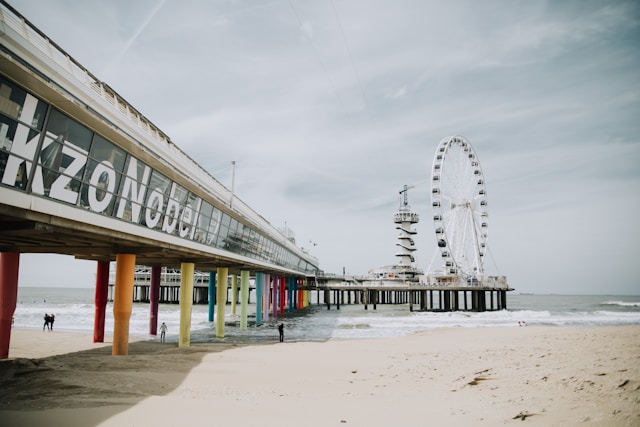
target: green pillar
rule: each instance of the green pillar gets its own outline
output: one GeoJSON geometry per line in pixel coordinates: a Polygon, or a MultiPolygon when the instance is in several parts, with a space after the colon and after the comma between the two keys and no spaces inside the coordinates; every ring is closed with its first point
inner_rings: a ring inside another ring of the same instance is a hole
{"type": "Polygon", "coordinates": [[[186,347],[190,346],[190,335],[191,313],[193,302],[194,263],[189,263],[183,262],[181,265],[181,274],[180,297],[180,320],[179,343],[179,347],[186,347]]]}
{"type": "Polygon", "coordinates": [[[228,267],[221,267],[217,269],[217,297],[216,304],[217,302],[216,319],[216,337],[220,338],[224,337],[225,308],[227,299],[228,271],[228,267]]]}
{"type": "Polygon", "coordinates": [[[247,313],[249,293],[249,271],[242,270],[241,273],[241,286],[240,290],[241,306],[241,310],[240,329],[244,331],[247,329],[247,313]]]}

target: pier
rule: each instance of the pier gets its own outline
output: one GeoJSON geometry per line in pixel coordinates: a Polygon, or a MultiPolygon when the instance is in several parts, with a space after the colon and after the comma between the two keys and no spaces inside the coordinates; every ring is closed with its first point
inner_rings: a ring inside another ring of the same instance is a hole
{"type": "MultiPolygon", "coordinates": [[[[362,305],[364,310],[372,309],[376,310],[378,305],[407,305],[409,311],[451,312],[456,311],[468,311],[473,312],[496,311],[507,309],[507,292],[512,290],[497,277],[488,278],[484,283],[448,282],[422,283],[415,282],[403,284],[368,281],[363,277],[320,276],[322,277],[308,277],[304,284],[297,285],[292,289],[285,285],[285,299],[290,297],[292,301],[286,301],[284,305],[297,308],[298,292],[305,291],[309,293],[309,304],[325,305],[329,309],[339,309],[344,305],[362,305]]],[[[158,303],[164,304],[180,304],[180,270],[166,270],[162,273],[158,303]]],[[[144,269],[139,269],[135,275],[133,301],[139,303],[150,303],[150,273],[144,269]]],[[[195,272],[192,299],[193,304],[209,305],[209,273],[195,272]]],[[[240,301],[239,286],[228,283],[226,302],[240,301]],[[236,292],[235,298],[230,293],[236,292]]],[[[255,289],[255,280],[251,278],[246,301],[250,304],[252,293],[255,289]]],[[[109,301],[113,300],[114,284],[109,285],[109,301]]],[[[273,293],[269,292],[270,304],[273,304],[273,293]]]]}

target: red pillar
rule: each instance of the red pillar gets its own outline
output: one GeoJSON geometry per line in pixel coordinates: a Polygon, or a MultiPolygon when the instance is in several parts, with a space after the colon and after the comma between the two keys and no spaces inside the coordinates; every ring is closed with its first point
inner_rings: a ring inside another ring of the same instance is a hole
{"type": "Polygon", "coordinates": [[[158,314],[158,310],[160,290],[161,268],[160,266],[152,266],[151,269],[150,294],[150,313],[149,334],[153,335],[157,335],[158,314]]]}
{"type": "Polygon", "coordinates": [[[284,277],[280,277],[280,314],[284,314],[286,303],[286,281],[284,277]]]}
{"type": "Polygon", "coordinates": [[[106,308],[108,297],[108,286],[110,261],[98,261],[97,263],[96,284],[94,302],[95,306],[94,325],[94,331],[93,342],[104,342],[104,335],[106,312],[106,308]]]}
{"type": "Polygon", "coordinates": [[[5,359],[9,357],[9,353],[10,339],[12,323],[17,301],[17,293],[20,253],[10,252],[0,253],[0,359],[5,359]]]}

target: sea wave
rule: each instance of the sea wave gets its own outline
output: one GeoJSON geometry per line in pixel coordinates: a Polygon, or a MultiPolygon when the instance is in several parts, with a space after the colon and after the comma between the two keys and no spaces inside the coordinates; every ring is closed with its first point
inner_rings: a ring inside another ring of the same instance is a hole
{"type": "Polygon", "coordinates": [[[622,301],[605,301],[600,304],[605,305],[610,305],[622,307],[640,307],[640,301],[636,302],[622,301]]]}

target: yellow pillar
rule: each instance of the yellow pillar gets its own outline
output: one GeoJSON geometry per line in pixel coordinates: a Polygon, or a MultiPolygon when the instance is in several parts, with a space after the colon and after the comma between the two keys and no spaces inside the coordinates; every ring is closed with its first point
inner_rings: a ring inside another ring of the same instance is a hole
{"type": "Polygon", "coordinates": [[[133,298],[135,263],[136,256],[133,254],[116,254],[116,267],[115,288],[113,308],[114,320],[114,329],[113,338],[112,355],[128,355],[129,322],[132,310],[133,298]]]}
{"type": "Polygon", "coordinates": [[[194,264],[194,263],[183,262],[181,265],[181,275],[180,298],[180,316],[179,347],[186,347],[190,346],[190,336],[191,314],[193,299],[194,264]]]}
{"type": "Polygon", "coordinates": [[[221,267],[217,269],[217,278],[216,321],[216,337],[220,338],[224,337],[225,308],[227,299],[228,269],[227,267],[221,267]]]}
{"type": "Polygon", "coordinates": [[[236,307],[237,287],[237,276],[236,274],[232,274],[231,279],[231,315],[236,315],[236,307]]]}
{"type": "Polygon", "coordinates": [[[241,305],[241,309],[240,330],[247,330],[248,305],[249,289],[249,271],[244,271],[244,269],[241,273],[241,287],[240,291],[241,305]]]}

